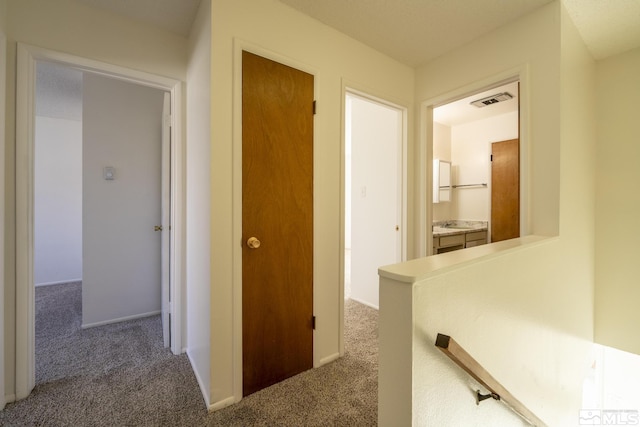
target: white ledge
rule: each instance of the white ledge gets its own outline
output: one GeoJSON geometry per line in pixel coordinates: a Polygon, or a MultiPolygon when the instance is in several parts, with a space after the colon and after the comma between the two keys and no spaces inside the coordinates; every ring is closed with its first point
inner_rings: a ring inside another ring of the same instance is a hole
{"type": "Polygon", "coordinates": [[[379,276],[399,282],[411,284],[436,275],[444,273],[452,269],[457,268],[494,257],[501,256],[507,253],[545,243],[556,241],[559,237],[551,237],[530,235],[524,237],[483,245],[412,260],[401,263],[380,267],[378,271],[379,276]]]}

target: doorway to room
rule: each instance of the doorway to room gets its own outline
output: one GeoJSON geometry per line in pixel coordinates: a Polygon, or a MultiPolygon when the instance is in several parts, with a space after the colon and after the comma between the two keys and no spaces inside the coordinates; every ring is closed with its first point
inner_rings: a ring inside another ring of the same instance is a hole
{"type": "MultiPolygon", "coordinates": [[[[163,242],[163,259],[168,260],[161,276],[166,278],[157,312],[171,313],[172,319],[165,315],[167,343],[175,355],[181,352],[180,322],[181,264],[182,231],[180,209],[182,198],[182,143],[180,133],[175,125],[181,118],[181,106],[174,101],[181,98],[181,85],[179,81],[99,62],[18,43],[18,65],[16,131],[16,277],[16,362],[15,371],[17,400],[27,397],[35,385],[35,273],[34,268],[35,250],[35,187],[36,79],[37,64],[41,62],[49,62],[79,70],[94,78],[129,86],[119,92],[125,92],[132,87],[156,91],[160,98],[159,112],[154,113],[155,131],[167,136],[156,141],[162,148],[157,163],[146,158],[145,163],[155,164],[159,175],[155,181],[159,186],[161,169],[166,169],[168,179],[162,180],[162,195],[157,198],[166,201],[162,223],[156,217],[148,226],[150,233],[163,242]],[[167,236],[158,237],[160,230],[167,236]]],[[[125,178],[136,180],[137,173],[146,167],[127,164],[120,171],[117,165],[99,162],[98,173],[86,174],[82,164],[83,176],[90,176],[105,185],[113,184],[125,178]]],[[[148,199],[147,190],[134,192],[125,202],[112,200],[106,195],[98,196],[98,203],[110,201],[98,214],[108,219],[118,217],[121,206],[148,199]]],[[[108,140],[107,147],[125,144],[125,138],[117,136],[108,140]]],[[[144,215],[135,214],[136,219],[128,222],[125,227],[139,228],[138,219],[149,219],[144,215]]],[[[116,91],[106,88],[94,98],[103,101],[116,91]]],[[[108,116],[126,115],[127,107],[120,104],[108,116]]],[[[105,323],[115,320],[126,320],[128,314],[116,313],[116,317],[107,319],[105,323]]],[[[132,242],[126,241],[110,252],[122,252],[132,242]]],[[[85,259],[81,268],[83,282],[87,279],[87,264],[85,259]]],[[[101,325],[101,320],[91,322],[84,320],[87,327],[101,325]]],[[[103,129],[96,132],[96,140],[109,133],[103,129]]],[[[87,226],[84,206],[88,201],[83,199],[83,226],[87,226]]],[[[92,225],[92,231],[104,232],[99,225],[92,225]]],[[[137,144],[129,144],[132,152],[138,150],[137,144]]],[[[98,125],[103,122],[99,116],[105,112],[96,114],[98,125]]],[[[96,158],[105,160],[103,153],[99,153],[96,158]]],[[[126,125],[120,131],[127,132],[126,125]]],[[[83,229],[83,241],[86,233],[83,229]]]]}
{"type": "MultiPolygon", "coordinates": [[[[162,129],[165,92],[45,61],[36,61],[34,157],[34,252],[36,384],[59,378],[67,367],[68,354],[57,343],[78,334],[81,329],[156,315],[161,312],[162,282],[167,283],[168,277],[163,277],[161,253],[168,253],[168,248],[162,248],[161,228],[163,211],[168,212],[169,206],[162,206],[162,175],[169,175],[167,167],[162,167],[163,137],[169,131],[162,129]]],[[[169,344],[168,325],[163,331],[165,347],[169,344]]]]}
{"type": "Polygon", "coordinates": [[[405,227],[404,222],[405,203],[404,190],[404,108],[353,91],[347,91],[345,99],[345,130],[344,245],[345,297],[375,308],[379,307],[379,281],[377,271],[380,266],[401,262],[404,258],[405,227]]]}
{"type": "Polygon", "coordinates": [[[520,83],[516,80],[480,91],[460,99],[433,108],[432,157],[435,171],[437,163],[451,166],[444,187],[439,182],[443,177],[433,174],[434,194],[445,189],[449,198],[433,198],[431,221],[426,227],[432,234],[433,244],[428,253],[436,254],[516,237],[520,235],[520,132],[520,83]],[[509,146],[509,150],[500,148],[509,146]]]}

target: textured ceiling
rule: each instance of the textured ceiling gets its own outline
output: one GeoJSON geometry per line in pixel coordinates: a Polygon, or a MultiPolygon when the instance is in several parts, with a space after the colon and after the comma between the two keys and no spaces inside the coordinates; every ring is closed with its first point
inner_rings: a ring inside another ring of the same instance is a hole
{"type": "Polygon", "coordinates": [[[38,61],[36,71],[36,115],[41,116],[74,120],[82,120],[82,97],[83,73],[70,67],[42,61],[38,61]]]}
{"type": "Polygon", "coordinates": [[[518,97],[519,93],[517,81],[503,86],[495,88],[472,95],[466,98],[443,105],[434,109],[433,117],[434,121],[449,126],[454,126],[488,118],[507,113],[518,111],[518,97]],[[480,108],[470,105],[471,102],[491,95],[497,94],[502,92],[507,92],[514,97],[509,100],[490,105],[480,108]]]}
{"type": "MultiPolygon", "coordinates": [[[[406,64],[413,66],[420,65],[512,21],[553,0],[279,0],[284,3],[406,64]]],[[[640,0],[561,0],[565,6],[590,50],[596,59],[602,59],[640,46],[640,0]]],[[[76,0],[88,5],[151,24],[183,36],[188,36],[201,0],[76,0]]]]}
{"type": "Polygon", "coordinates": [[[192,24],[195,18],[201,0],[77,0],[91,6],[125,16],[154,25],[179,35],[188,36],[192,24]]]}
{"type": "Polygon", "coordinates": [[[565,6],[585,42],[595,59],[603,59],[609,56],[621,53],[640,46],[640,0],[562,0],[565,6]]]}
{"type": "Polygon", "coordinates": [[[466,43],[540,7],[552,0],[299,0],[279,0],[282,2],[406,64],[413,66],[420,65],[466,43]]]}
{"type": "MultiPolygon", "coordinates": [[[[284,3],[402,62],[412,66],[420,65],[538,8],[552,0],[279,0],[284,3]]],[[[640,0],[562,0],[588,47],[596,59],[602,59],[640,46],[640,0]]]]}

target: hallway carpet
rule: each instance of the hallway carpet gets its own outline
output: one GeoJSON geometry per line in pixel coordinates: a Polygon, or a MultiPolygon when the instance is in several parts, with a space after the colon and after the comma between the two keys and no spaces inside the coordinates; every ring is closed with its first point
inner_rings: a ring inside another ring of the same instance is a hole
{"type": "Polygon", "coordinates": [[[175,356],[162,346],[160,317],[156,316],[81,330],[81,283],[72,283],[36,288],[36,388],[27,399],[8,405],[0,414],[0,425],[5,426],[372,426],[377,424],[377,311],[352,301],[345,302],[345,356],[319,368],[308,371],[247,397],[237,404],[212,413],[208,412],[186,355],[175,356]]]}

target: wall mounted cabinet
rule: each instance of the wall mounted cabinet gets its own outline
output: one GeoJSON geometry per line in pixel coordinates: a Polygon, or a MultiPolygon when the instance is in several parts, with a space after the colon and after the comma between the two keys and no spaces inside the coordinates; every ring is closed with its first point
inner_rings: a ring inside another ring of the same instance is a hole
{"type": "Polygon", "coordinates": [[[447,202],[451,201],[451,162],[437,159],[434,159],[433,164],[433,203],[447,202]]]}

